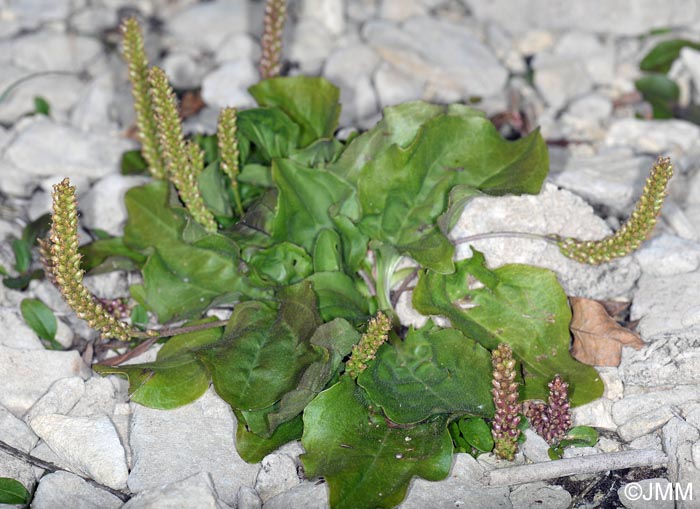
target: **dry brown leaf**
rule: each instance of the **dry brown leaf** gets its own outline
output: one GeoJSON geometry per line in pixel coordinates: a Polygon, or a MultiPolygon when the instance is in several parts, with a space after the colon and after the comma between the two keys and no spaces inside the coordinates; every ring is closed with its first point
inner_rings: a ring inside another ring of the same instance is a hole
{"type": "Polygon", "coordinates": [[[570,297],[573,314],[573,318],[570,326],[574,339],[571,353],[579,361],[586,364],[598,366],[620,366],[622,346],[630,346],[636,349],[642,348],[644,344],[639,335],[619,325],[607,312],[602,304],[596,301],[579,297],[570,297]]]}

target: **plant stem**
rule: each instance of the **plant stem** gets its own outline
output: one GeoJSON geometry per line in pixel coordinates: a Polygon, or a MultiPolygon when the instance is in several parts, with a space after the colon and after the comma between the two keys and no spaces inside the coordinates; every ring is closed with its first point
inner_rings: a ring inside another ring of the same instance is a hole
{"type": "Polygon", "coordinates": [[[228,320],[218,320],[212,322],[182,327],[166,328],[158,330],[151,330],[144,332],[138,332],[132,335],[133,337],[144,338],[154,338],[156,339],[194,332],[207,329],[225,326],[228,322],[228,320]]]}
{"type": "Polygon", "coordinates": [[[505,231],[499,232],[488,232],[455,239],[453,242],[454,245],[482,240],[483,239],[511,237],[545,241],[556,245],[558,241],[557,236],[525,232],[505,231]]]}
{"type": "Polygon", "coordinates": [[[118,498],[123,502],[126,502],[132,497],[128,494],[123,492],[102,484],[90,478],[78,474],[47,461],[42,460],[11,446],[0,439],[0,450],[10,455],[37,467],[51,472],[64,471],[75,475],[94,486],[107,492],[118,498]]]}

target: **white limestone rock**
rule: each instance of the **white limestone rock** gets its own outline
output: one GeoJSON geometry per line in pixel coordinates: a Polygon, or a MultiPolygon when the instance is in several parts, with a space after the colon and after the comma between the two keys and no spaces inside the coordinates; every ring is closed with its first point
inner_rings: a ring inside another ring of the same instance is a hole
{"type": "Polygon", "coordinates": [[[30,424],[34,418],[44,415],[56,414],[67,415],[85,393],[85,383],[81,377],[74,376],[67,378],[63,378],[53,383],[49,389],[32,407],[24,416],[24,422],[30,424]]]}
{"type": "Polygon", "coordinates": [[[391,65],[383,62],[374,73],[374,81],[377,91],[377,96],[382,109],[387,107],[422,98],[425,85],[425,81],[405,73],[391,65]]]}
{"type": "Polygon", "coordinates": [[[612,418],[612,410],[613,402],[606,398],[600,398],[587,404],[576,407],[572,409],[572,417],[574,425],[579,426],[589,426],[601,429],[613,431],[617,429],[617,425],[612,418]]]}
{"type": "MultiPolygon", "coordinates": [[[[546,182],[539,195],[531,195],[475,198],[469,202],[449,236],[454,240],[481,233],[505,231],[531,232],[541,234],[556,234],[584,239],[600,239],[609,234],[610,230],[601,218],[597,217],[590,206],[578,197],[565,190],[560,190],[546,182]]],[[[546,268],[555,271],[561,284],[568,295],[602,299],[628,295],[639,276],[639,267],[631,257],[620,259],[598,266],[580,264],[562,255],[557,246],[541,241],[506,237],[480,240],[457,245],[455,259],[462,259],[471,256],[470,244],[484,253],[488,266],[494,268],[510,263],[522,263],[546,268]]]]}
{"type": "Polygon", "coordinates": [[[14,64],[19,67],[33,72],[53,70],[69,71],[78,73],[84,69],[102,53],[102,47],[98,40],[84,36],[48,30],[43,30],[38,32],[30,33],[16,38],[12,41],[11,52],[14,64]]]}
{"type": "Polygon", "coordinates": [[[512,509],[529,509],[535,507],[540,507],[550,509],[565,509],[569,507],[571,503],[571,496],[563,487],[554,485],[549,485],[543,482],[536,482],[521,485],[514,488],[509,497],[512,504],[512,509]]]}
{"type": "Polygon", "coordinates": [[[437,100],[448,100],[467,99],[474,96],[486,97],[498,94],[505,85],[507,78],[507,71],[489,48],[482,43],[464,24],[453,23],[446,20],[428,17],[414,17],[403,23],[400,27],[386,21],[367,23],[363,29],[363,34],[369,45],[373,47],[382,58],[404,73],[427,83],[429,89],[434,91],[437,100]]]}
{"type": "Polygon", "coordinates": [[[645,34],[653,27],[685,26],[700,20],[700,8],[691,0],[653,0],[641,6],[637,0],[619,0],[612,2],[605,0],[592,0],[582,3],[563,0],[523,0],[516,2],[505,0],[495,0],[487,2],[476,0],[464,0],[478,20],[496,20],[509,31],[519,33],[528,31],[535,27],[544,30],[568,31],[577,30],[620,35],[638,35],[645,34]]]}
{"type": "Polygon", "coordinates": [[[0,393],[0,403],[14,413],[21,416],[41,398],[55,381],[65,377],[80,376],[87,379],[88,372],[82,361],[80,354],[76,351],[24,350],[20,350],[0,346],[0,378],[3,382],[3,387],[0,393]]]}
{"type": "Polygon", "coordinates": [[[227,106],[242,107],[253,107],[256,103],[246,89],[258,81],[258,71],[249,59],[236,59],[225,63],[215,70],[204,77],[201,92],[202,98],[207,105],[219,109],[227,106]]]}
{"type": "Polygon", "coordinates": [[[688,384],[700,384],[700,327],[694,326],[684,330],[661,332],[653,337],[647,339],[647,345],[638,351],[628,347],[623,349],[620,370],[621,377],[625,384],[649,387],[670,387],[688,384]]]}
{"type": "Polygon", "coordinates": [[[84,391],[80,398],[67,414],[74,417],[87,417],[104,415],[111,418],[114,413],[116,404],[126,402],[120,395],[112,382],[109,378],[98,376],[94,376],[85,382],[84,387],[84,391]]]}
{"type": "Polygon", "coordinates": [[[294,31],[286,31],[283,46],[285,50],[286,59],[298,66],[298,72],[305,75],[314,75],[319,74],[328,56],[334,47],[336,38],[322,25],[314,20],[307,18],[302,18],[296,25],[294,31]]]}
{"type": "Polygon", "coordinates": [[[331,34],[336,36],[342,33],[345,28],[345,22],[344,11],[346,0],[301,0],[299,4],[299,13],[302,18],[306,18],[325,28],[331,34]]]}
{"type": "Polygon", "coordinates": [[[277,495],[302,483],[297,473],[297,466],[293,458],[285,454],[273,453],[264,457],[255,483],[255,489],[263,503],[277,495]]]}
{"type": "Polygon", "coordinates": [[[217,50],[214,59],[217,64],[221,64],[227,61],[238,59],[247,59],[254,62],[258,62],[261,54],[261,48],[259,43],[252,38],[249,34],[243,33],[238,33],[230,36],[225,40],[221,44],[217,50]]]}
{"type": "Polygon", "coordinates": [[[242,0],[217,0],[212,2],[196,3],[180,11],[167,21],[167,29],[177,44],[183,47],[195,48],[206,51],[215,51],[227,37],[235,33],[242,33],[248,31],[249,9],[249,2],[242,0]]]}
{"type": "Polygon", "coordinates": [[[90,190],[80,202],[82,215],[81,220],[83,225],[88,228],[99,228],[114,236],[121,236],[127,219],[127,212],[124,200],[126,192],[131,188],[143,185],[151,181],[150,177],[136,176],[127,176],[115,174],[104,177],[94,184],[90,190]]]}
{"type": "Polygon", "coordinates": [[[186,478],[199,472],[208,472],[212,477],[214,485],[222,501],[230,505],[235,505],[239,489],[243,486],[253,487],[260,466],[247,464],[236,453],[234,443],[236,421],[231,408],[211,390],[194,403],[176,409],[164,411],[134,405],[130,441],[133,457],[133,467],[127,483],[131,491],[137,493],[186,478]]]}
{"type": "Polygon", "coordinates": [[[670,419],[674,417],[674,409],[668,405],[663,405],[645,413],[636,415],[634,418],[629,420],[617,428],[617,433],[623,441],[629,442],[633,440],[657,430],[664,426],[670,419]]]}
{"type": "Polygon", "coordinates": [[[674,119],[670,120],[643,120],[631,118],[615,119],[610,126],[605,142],[609,146],[621,146],[630,147],[639,152],[654,154],[662,154],[671,152],[677,154],[690,151],[697,143],[700,133],[700,127],[687,121],[674,119]]]}
{"type": "Polygon", "coordinates": [[[15,307],[0,307],[0,345],[9,348],[31,350],[43,350],[44,346],[35,332],[29,327],[20,313],[15,307]]]}
{"type": "Polygon", "coordinates": [[[177,89],[193,89],[200,86],[203,78],[211,68],[211,64],[198,53],[191,51],[174,51],[166,56],[161,65],[164,71],[165,71],[172,86],[177,89]]]}
{"type": "Polygon", "coordinates": [[[556,111],[562,108],[575,97],[588,93],[593,88],[593,82],[582,61],[567,56],[548,53],[541,53],[536,55],[532,62],[534,73],[534,83],[551,109],[556,111]]]}
{"type": "Polygon", "coordinates": [[[637,328],[643,339],[658,337],[663,333],[678,332],[688,329],[700,323],[700,294],[698,290],[700,282],[700,270],[687,273],[661,277],[656,277],[644,275],[639,279],[637,291],[630,312],[632,320],[639,320],[637,328]]]}
{"type": "Polygon", "coordinates": [[[43,116],[39,116],[22,123],[17,127],[16,136],[4,150],[4,160],[21,172],[30,176],[41,177],[60,175],[76,175],[96,179],[118,170],[123,152],[136,146],[133,141],[97,133],[87,133],[66,125],[58,124],[43,116]]]}
{"type": "Polygon", "coordinates": [[[614,213],[626,215],[630,213],[643,188],[645,181],[654,162],[653,158],[645,156],[636,156],[628,147],[600,152],[592,156],[572,154],[567,160],[562,170],[550,175],[550,179],[557,185],[575,193],[594,205],[602,205],[607,207],[614,213]]]}
{"type": "Polygon", "coordinates": [[[414,478],[411,483],[406,498],[398,507],[402,509],[423,509],[427,507],[435,507],[494,508],[507,508],[511,506],[509,499],[509,487],[485,487],[481,485],[480,480],[485,470],[473,457],[465,453],[455,454],[451,471],[447,479],[436,482],[427,481],[420,478],[414,478]]]}
{"type": "Polygon", "coordinates": [[[689,240],[673,235],[662,233],[644,244],[634,255],[645,275],[662,277],[688,273],[696,271],[700,266],[700,242],[689,240]]]}
{"type": "Polygon", "coordinates": [[[83,89],[70,115],[70,124],[83,131],[95,130],[110,133],[116,133],[119,128],[113,109],[113,105],[116,100],[116,93],[115,86],[110,76],[105,75],[97,77],[83,89]]]}
{"type": "Polygon", "coordinates": [[[33,498],[31,507],[35,509],[51,509],[64,508],[87,509],[117,509],[123,506],[123,502],[116,496],[87,482],[76,475],[66,471],[59,471],[42,477],[33,498]]]}
{"type": "Polygon", "coordinates": [[[236,505],[237,509],[261,509],[262,505],[262,502],[255,490],[251,488],[246,486],[242,486],[239,491],[236,505]]]}
{"type": "MultiPolygon", "coordinates": [[[[0,405],[0,439],[9,445],[26,453],[30,452],[37,442],[38,438],[27,425],[5,408],[0,405]]],[[[31,465],[20,459],[0,451],[0,477],[5,477],[14,479],[20,482],[31,492],[36,482],[31,465]]]]}
{"type": "Polygon", "coordinates": [[[288,509],[293,508],[316,509],[328,509],[328,488],[325,482],[304,482],[292,489],[283,492],[267,501],[262,507],[264,509],[288,509]]]}
{"type": "Polygon", "coordinates": [[[614,403],[612,410],[612,415],[615,422],[619,425],[623,425],[666,405],[676,407],[700,400],[700,387],[687,385],[677,387],[671,390],[660,390],[632,395],[628,395],[621,400],[614,403]]]}
{"type": "Polygon", "coordinates": [[[201,472],[186,479],[143,491],[128,501],[121,509],[168,509],[178,507],[189,507],[201,509],[224,509],[232,507],[220,501],[209,474],[201,472]]]}
{"type": "Polygon", "coordinates": [[[124,450],[114,426],[107,416],[80,417],[72,417],[56,414],[47,414],[35,417],[31,422],[32,429],[72,471],[91,478],[114,489],[122,489],[126,487],[128,472],[124,450]]]}
{"type": "Polygon", "coordinates": [[[626,509],[674,509],[675,505],[672,497],[667,497],[656,496],[656,493],[666,493],[670,487],[669,493],[673,493],[673,488],[667,479],[661,478],[654,478],[635,481],[636,486],[630,488],[628,483],[620,487],[617,491],[620,501],[626,509]]]}
{"type": "Polygon", "coordinates": [[[519,445],[519,448],[527,459],[535,463],[551,461],[551,459],[548,454],[549,444],[531,428],[528,428],[524,431],[525,441],[519,445]]]}
{"type": "MultiPolygon", "coordinates": [[[[668,479],[673,483],[677,483],[685,490],[690,483],[695,487],[700,485],[700,452],[697,445],[700,438],[700,431],[698,431],[699,420],[692,417],[697,417],[697,412],[692,416],[688,416],[686,421],[676,417],[672,418],[664,427],[662,432],[664,448],[668,456],[668,479]]],[[[678,499],[675,507],[681,509],[691,509],[697,507],[697,500],[682,499],[678,499]]]]}

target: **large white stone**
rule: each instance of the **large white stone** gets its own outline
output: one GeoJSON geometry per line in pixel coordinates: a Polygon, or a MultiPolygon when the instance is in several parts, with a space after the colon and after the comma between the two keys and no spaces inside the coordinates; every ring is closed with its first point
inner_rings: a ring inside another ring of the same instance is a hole
{"type": "Polygon", "coordinates": [[[115,132],[119,129],[112,110],[116,95],[114,84],[112,80],[109,76],[98,76],[84,88],[71,114],[70,119],[71,124],[84,131],[98,130],[108,132],[115,132]]]}
{"type": "Polygon", "coordinates": [[[612,415],[615,422],[619,425],[623,425],[627,423],[632,422],[642,416],[650,413],[665,405],[674,406],[686,405],[686,404],[700,400],[700,387],[687,385],[677,387],[671,390],[661,390],[627,396],[621,400],[614,403],[612,409],[612,415]]]}
{"type": "Polygon", "coordinates": [[[568,31],[577,29],[601,33],[624,35],[639,35],[647,33],[651,28],[663,28],[671,26],[685,26],[700,19],[700,8],[693,0],[617,0],[613,2],[606,0],[591,0],[584,2],[573,2],[565,0],[521,0],[514,2],[507,0],[493,0],[486,2],[479,0],[464,0],[476,17],[481,20],[496,20],[511,32],[525,32],[535,27],[547,30],[568,31]]]}
{"type": "Polygon", "coordinates": [[[220,501],[209,474],[203,472],[194,475],[189,478],[141,492],[123,505],[121,509],[169,509],[174,508],[223,509],[231,507],[220,501]]]}
{"type": "Polygon", "coordinates": [[[219,398],[212,389],[194,403],[169,411],[152,409],[136,405],[134,409],[130,439],[133,456],[133,466],[128,483],[130,490],[137,493],[166,484],[179,481],[200,472],[207,472],[211,474],[216,491],[224,502],[231,505],[235,504],[238,492],[241,486],[253,487],[260,466],[247,464],[236,453],[234,443],[236,420],[229,405],[219,398]]]}
{"type": "MultiPolygon", "coordinates": [[[[28,454],[36,444],[38,439],[28,426],[5,408],[0,405],[0,440],[11,446],[28,454]]],[[[27,489],[31,491],[35,484],[35,478],[31,465],[18,458],[0,451],[0,477],[5,477],[14,479],[22,483],[27,489]]]]}
{"type": "Polygon", "coordinates": [[[424,81],[401,71],[388,63],[382,63],[374,74],[374,81],[380,106],[383,108],[422,98],[425,85],[424,81]]]}
{"type": "Polygon", "coordinates": [[[79,35],[45,30],[24,35],[13,40],[11,51],[14,64],[29,71],[58,71],[80,72],[103,51],[100,42],[95,39],[79,35]]]}
{"type": "Polygon", "coordinates": [[[427,82],[429,87],[436,90],[436,97],[450,97],[454,94],[466,99],[475,96],[489,96],[499,94],[506,82],[508,73],[489,48],[470,32],[465,26],[440,19],[425,17],[416,17],[408,20],[400,27],[386,21],[380,21],[366,24],[363,33],[368,42],[383,59],[407,74],[427,82]]]}
{"type": "Polygon", "coordinates": [[[2,380],[2,390],[0,390],[0,403],[17,415],[23,415],[49,388],[55,381],[63,378],[75,376],[87,377],[87,370],[82,361],[80,354],[76,351],[20,350],[0,346],[0,380],[2,380]]]}
{"type": "Polygon", "coordinates": [[[123,506],[123,502],[117,497],[89,483],[72,473],[63,471],[60,471],[43,476],[32,499],[32,509],[56,509],[60,508],[91,509],[117,509],[123,506]]]}
{"type": "Polygon", "coordinates": [[[686,330],[663,332],[649,339],[646,346],[639,350],[628,348],[623,349],[620,370],[621,377],[625,384],[649,387],[670,387],[687,384],[700,384],[700,327],[695,326],[686,330]]]}
{"type": "Polygon", "coordinates": [[[297,473],[297,466],[293,458],[286,454],[274,453],[266,456],[262,459],[260,470],[257,476],[255,485],[255,489],[263,503],[277,495],[302,483],[297,473]]]}
{"type": "Polygon", "coordinates": [[[81,221],[86,228],[99,228],[114,236],[122,236],[124,225],[127,219],[127,212],[123,197],[129,189],[148,183],[151,179],[147,177],[137,176],[127,176],[116,174],[105,177],[97,181],[81,201],[81,210],[83,214],[81,221]]]}
{"type": "Polygon", "coordinates": [[[638,288],[630,311],[632,320],[640,320],[637,326],[637,330],[644,340],[667,332],[684,330],[700,323],[700,277],[700,270],[688,273],[662,277],[656,277],[644,275],[639,279],[638,288]]]}
{"type": "Polygon", "coordinates": [[[662,234],[645,243],[634,255],[645,275],[662,277],[693,272],[700,267],[700,242],[690,240],[667,234],[662,234]]]}
{"type": "Polygon", "coordinates": [[[196,3],[178,13],[167,21],[167,28],[175,40],[184,47],[195,47],[202,50],[215,51],[227,37],[233,33],[246,32],[248,28],[249,10],[248,2],[244,0],[218,0],[212,2],[196,3]]]}
{"type": "Polygon", "coordinates": [[[644,479],[622,485],[617,491],[620,501],[626,509],[674,509],[675,504],[672,496],[667,497],[655,494],[673,493],[674,487],[670,485],[669,480],[662,478],[654,478],[650,479],[644,479]]]}
{"type": "Polygon", "coordinates": [[[535,483],[529,483],[515,487],[510,494],[510,499],[513,509],[530,509],[534,507],[540,507],[550,509],[565,509],[569,507],[571,503],[571,496],[562,486],[550,485],[543,482],[537,482],[535,483]]]}
{"type": "Polygon", "coordinates": [[[328,488],[325,482],[304,482],[292,489],[286,491],[270,499],[263,505],[263,509],[288,509],[293,508],[316,509],[328,509],[328,488]]]}
{"type": "Polygon", "coordinates": [[[454,455],[453,464],[448,479],[436,482],[427,481],[420,478],[414,478],[411,483],[405,499],[399,506],[400,509],[423,509],[427,507],[438,507],[495,508],[510,508],[509,487],[484,487],[479,481],[484,472],[484,468],[478,464],[474,458],[465,453],[454,455]]]}
{"type": "Polygon", "coordinates": [[[285,59],[295,64],[301,74],[312,75],[318,74],[322,68],[325,61],[335,45],[335,38],[324,26],[309,18],[302,18],[296,25],[294,30],[286,32],[283,46],[285,59]]]}
{"type": "Polygon", "coordinates": [[[45,348],[37,335],[27,324],[17,309],[8,307],[0,307],[0,345],[7,347],[18,349],[25,349],[29,350],[36,349],[42,350],[45,348]]]}
{"type": "Polygon", "coordinates": [[[534,84],[540,92],[549,106],[555,111],[565,106],[569,101],[590,91],[593,86],[593,82],[582,61],[568,56],[548,53],[542,53],[535,56],[532,63],[534,74],[534,84]]]}
{"type": "Polygon", "coordinates": [[[258,81],[258,71],[249,59],[237,59],[224,63],[221,67],[206,75],[203,80],[201,93],[203,101],[213,108],[222,108],[228,106],[240,108],[254,106],[255,102],[246,89],[258,81]]]}
{"type": "Polygon", "coordinates": [[[684,120],[642,120],[631,118],[613,120],[604,143],[610,146],[621,146],[630,147],[639,152],[657,154],[672,152],[676,154],[690,151],[696,145],[700,135],[700,127],[684,120]]]}
{"type": "Polygon", "coordinates": [[[27,175],[39,177],[55,175],[76,175],[96,179],[107,174],[118,171],[121,158],[124,151],[134,148],[135,143],[129,140],[97,133],[87,133],[67,125],[58,124],[42,116],[21,125],[14,139],[5,150],[4,159],[19,171],[27,175]]]}
{"type": "MultiPolygon", "coordinates": [[[[700,482],[700,457],[697,445],[700,438],[698,427],[699,422],[689,419],[686,421],[674,416],[664,427],[662,432],[664,449],[669,459],[667,467],[669,481],[678,484],[681,489],[686,490],[691,483],[696,491],[700,482]]],[[[693,499],[676,499],[676,509],[692,509],[697,508],[697,499],[695,495],[693,499]]]]}
{"type": "Polygon", "coordinates": [[[114,426],[107,416],[80,417],[71,417],[58,414],[47,414],[35,417],[30,424],[33,430],[66,465],[75,472],[93,479],[114,489],[122,489],[126,487],[128,475],[125,452],[114,426]]]}
{"type": "MultiPolygon", "coordinates": [[[[530,195],[495,197],[478,197],[468,203],[449,237],[455,240],[481,233],[511,231],[544,234],[556,234],[584,239],[600,239],[611,233],[603,220],[595,215],[591,207],[578,197],[565,190],[560,190],[546,182],[540,195],[530,195]]],[[[544,241],[504,237],[457,244],[456,259],[462,259],[471,256],[470,244],[484,253],[488,266],[494,268],[509,263],[524,263],[554,270],[568,295],[581,296],[592,298],[609,298],[628,294],[639,276],[639,269],[635,261],[629,257],[598,266],[581,264],[562,255],[557,246],[544,241]]]]}
{"type": "Polygon", "coordinates": [[[75,376],[73,377],[63,378],[53,383],[49,389],[31,408],[24,417],[25,422],[30,423],[35,418],[44,415],[56,414],[67,415],[85,393],[85,383],[82,378],[75,376]]]}
{"type": "Polygon", "coordinates": [[[301,0],[299,7],[301,16],[312,20],[317,24],[321,25],[330,33],[334,35],[338,35],[342,33],[345,27],[344,8],[345,0],[301,0]]]}

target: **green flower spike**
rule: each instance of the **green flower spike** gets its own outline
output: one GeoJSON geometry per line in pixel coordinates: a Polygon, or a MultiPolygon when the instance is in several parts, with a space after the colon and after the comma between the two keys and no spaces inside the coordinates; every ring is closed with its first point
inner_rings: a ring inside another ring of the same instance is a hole
{"type": "Polygon", "coordinates": [[[267,0],[265,8],[264,21],[264,29],[261,41],[262,51],[261,59],[259,65],[259,71],[261,79],[266,79],[278,76],[280,72],[281,66],[282,37],[286,15],[286,0],[267,0]]]}
{"type": "Polygon", "coordinates": [[[129,18],[122,24],[121,29],[123,37],[123,56],[128,66],[129,78],[132,85],[132,92],[134,103],[138,138],[142,146],[142,153],[149,167],[150,172],[154,178],[162,179],[166,178],[166,170],[160,146],[152,101],[149,91],[150,87],[148,80],[148,63],[144,47],[143,37],[137,21],[133,18],[129,18]]]}
{"type": "Polygon", "coordinates": [[[168,176],[177,189],[181,198],[192,217],[210,233],[217,232],[217,225],[213,215],[207,208],[199,191],[197,178],[203,170],[203,155],[201,149],[193,142],[185,143],[175,95],[163,70],[157,67],[152,67],[149,73],[149,80],[156,119],[157,131],[160,135],[160,143],[166,164],[168,176]]]}
{"type": "Polygon", "coordinates": [[[237,109],[228,107],[222,110],[219,115],[217,132],[219,153],[221,160],[221,168],[226,175],[230,178],[237,210],[239,217],[243,216],[243,208],[238,188],[239,160],[240,155],[237,136],[237,109]]]}
{"type": "Polygon", "coordinates": [[[660,157],[652,169],[641,196],[627,222],[616,233],[597,241],[584,241],[573,238],[565,238],[555,237],[562,254],[579,262],[593,265],[608,262],[615,258],[626,256],[635,250],[649,237],[657,222],[667,191],[667,185],[673,173],[673,167],[669,158],[660,157]]]}
{"type": "Polygon", "coordinates": [[[353,346],[351,356],[346,365],[346,371],[352,378],[356,379],[367,367],[368,362],[374,359],[379,348],[387,339],[392,326],[391,321],[387,316],[379,311],[376,316],[369,321],[367,330],[362,336],[357,344],[353,346]]]}
{"type": "Polygon", "coordinates": [[[40,241],[40,249],[45,268],[50,280],[55,284],[68,304],[78,317],[87,321],[90,327],[99,330],[103,338],[115,338],[127,342],[133,333],[129,327],[104,308],[83,284],[84,271],[80,268],[81,256],[78,251],[78,214],[74,188],[67,178],[60,183],[53,186],[53,209],[51,229],[47,240],[40,241]]]}
{"type": "Polygon", "coordinates": [[[517,441],[520,434],[519,426],[521,406],[518,402],[519,397],[518,384],[515,380],[516,375],[515,366],[511,348],[505,344],[500,344],[492,353],[493,374],[492,393],[495,409],[495,413],[492,425],[492,434],[495,443],[494,452],[500,458],[512,461],[518,449],[517,441]]]}

